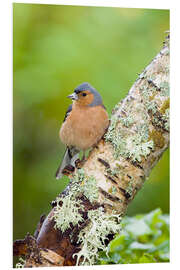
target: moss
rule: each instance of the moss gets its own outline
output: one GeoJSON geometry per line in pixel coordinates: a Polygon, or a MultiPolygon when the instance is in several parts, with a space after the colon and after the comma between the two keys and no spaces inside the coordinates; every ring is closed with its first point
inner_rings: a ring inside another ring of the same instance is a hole
{"type": "Polygon", "coordinates": [[[99,255],[98,252],[100,250],[107,252],[107,248],[105,242],[109,234],[113,234],[120,233],[121,229],[120,223],[121,219],[120,215],[119,215],[112,213],[111,215],[107,215],[102,207],[99,208],[94,210],[89,210],[88,214],[88,218],[90,221],[89,226],[84,229],[80,231],[78,238],[78,243],[81,244],[81,251],[73,255],[73,257],[77,256],[77,260],[76,265],[91,265],[95,264],[96,260],[97,260],[99,255]]]}
{"type": "Polygon", "coordinates": [[[168,98],[163,104],[161,108],[160,109],[160,113],[163,114],[165,113],[166,109],[169,109],[170,103],[170,98],[168,98]]]}
{"type": "Polygon", "coordinates": [[[154,129],[154,130],[151,131],[149,135],[149,138],[151,141],[152,139],[155,145],[156,146],[160,148],[163,148],[165,143],[165,140],[163,136],[162,137],[162,133],[154,129]]]}

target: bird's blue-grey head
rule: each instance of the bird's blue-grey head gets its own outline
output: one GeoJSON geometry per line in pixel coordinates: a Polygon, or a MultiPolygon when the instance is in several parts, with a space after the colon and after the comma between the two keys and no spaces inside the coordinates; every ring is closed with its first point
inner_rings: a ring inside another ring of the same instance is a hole
{"type": "Polygon", "coordinates": [[[84,91],[89,91],[93,94],[94,98],[91,104],[87,105],[91,107],[95,106],[102,105],[102,100],[101,96],[94,87],[92,87],[89,83],[85,82],[81,84],[74,89],[74,93],[77,94],[84,91]]]}

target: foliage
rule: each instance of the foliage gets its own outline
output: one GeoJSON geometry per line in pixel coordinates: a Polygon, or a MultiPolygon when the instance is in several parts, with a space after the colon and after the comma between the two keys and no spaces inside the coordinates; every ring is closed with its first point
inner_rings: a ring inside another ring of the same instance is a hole
{"type": "Polygon", "coordinates": [[[115,237],[108,245],[108,253],[104,252],[100,252],[100,258],[97,264],[119,264],[142,263],[167,262],[169,261],[169,215],[162,215],[162,211],[159,209],[157,209],[145,215],[137,215],[134,217],[124,217],[121,222],[122,228],[122,232],[115,237]]]}

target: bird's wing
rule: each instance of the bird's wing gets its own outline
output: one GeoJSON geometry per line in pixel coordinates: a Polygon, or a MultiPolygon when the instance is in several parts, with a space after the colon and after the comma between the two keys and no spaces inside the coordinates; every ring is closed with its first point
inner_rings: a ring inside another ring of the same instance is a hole
{"type": "Polygon", "coordinates": [[[65,122],[66,119],[72,110],[72,104],[70,105],[69,106],[66,112],[63,122],[65,122]]]}
{"type": "Polygon", "coordinates": [[[63,170],[69,165],[73,166],[74,168],[75,166],[75,161],[77,160],[78,156],[78,155],[80,151],[74,147],[67,147],[62,161],[56,172],[55,177],[56,175],[56,179],[58,179],[62,178],[63,174],[63,170]]]}

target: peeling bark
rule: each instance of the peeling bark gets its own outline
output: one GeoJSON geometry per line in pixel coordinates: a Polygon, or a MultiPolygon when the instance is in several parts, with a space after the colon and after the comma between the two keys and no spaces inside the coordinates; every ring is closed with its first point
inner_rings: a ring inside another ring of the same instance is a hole
{"type": "MultiPolygon", "coordinates": [[[[160,52],[144,70],[131,88],[127,96],[114,108],[109,128],[103,139],[99,143],[90,153],[85,163],[80,165],[83,170],[83,178],[79,182],[80,190],[73,199],[77,204],[81,204],[84,208],[78,210],[82,218],[76,225],[70,224],[65,231],[55,227],[56,223],[53,219],[57,205],[62,206],[64,198],[74,191],[73,181],[74,175],[78,175],[78,167],[69,177],[73,179],[64,192],[59,195],[62,201],[56,201],[52,202],[52,209],[48,216],[44,219],[42,217],[35,234],[35,245],[38,252],[45,248],[53,252],[53,256],[57,257],[61,265],[75,265],[78,259],[72,255],[82,250],[82,242],[78,243],[79,235],[81,231],[88,232],[91,221],[88,215],[89,212],[98,209],[103,208],[106,215],[110,217],[115,213],[124,216],[128,205],[133,199],[137,192],[141,187],[153,168],[169,145],[169,43],[169,36],[167,38],[163,48],[160,52]],[[90,195],[86,194],[85,185],[90,183],[90,179],[95,179],[96,187],[90,195]],[[91,195],[97,195],[97,198],[91,197],[91,195]]],[[[30,250],[25,240],[16,240],[14,247],[14,255],[26,255],[26,268],[30,262],[32,266],[37,266],[38,262],[34,264],[31,262],[33,257],[31,247],[30,250]],[[23,245],[25,241],[26,245],[23,245]]],[[[113,238],[113,232],[107,235],[106,244],[113,238]]],[[[57,265],[57,261],[53,262],[48,259],[47,267],[51,264],[57,265]]]]}

